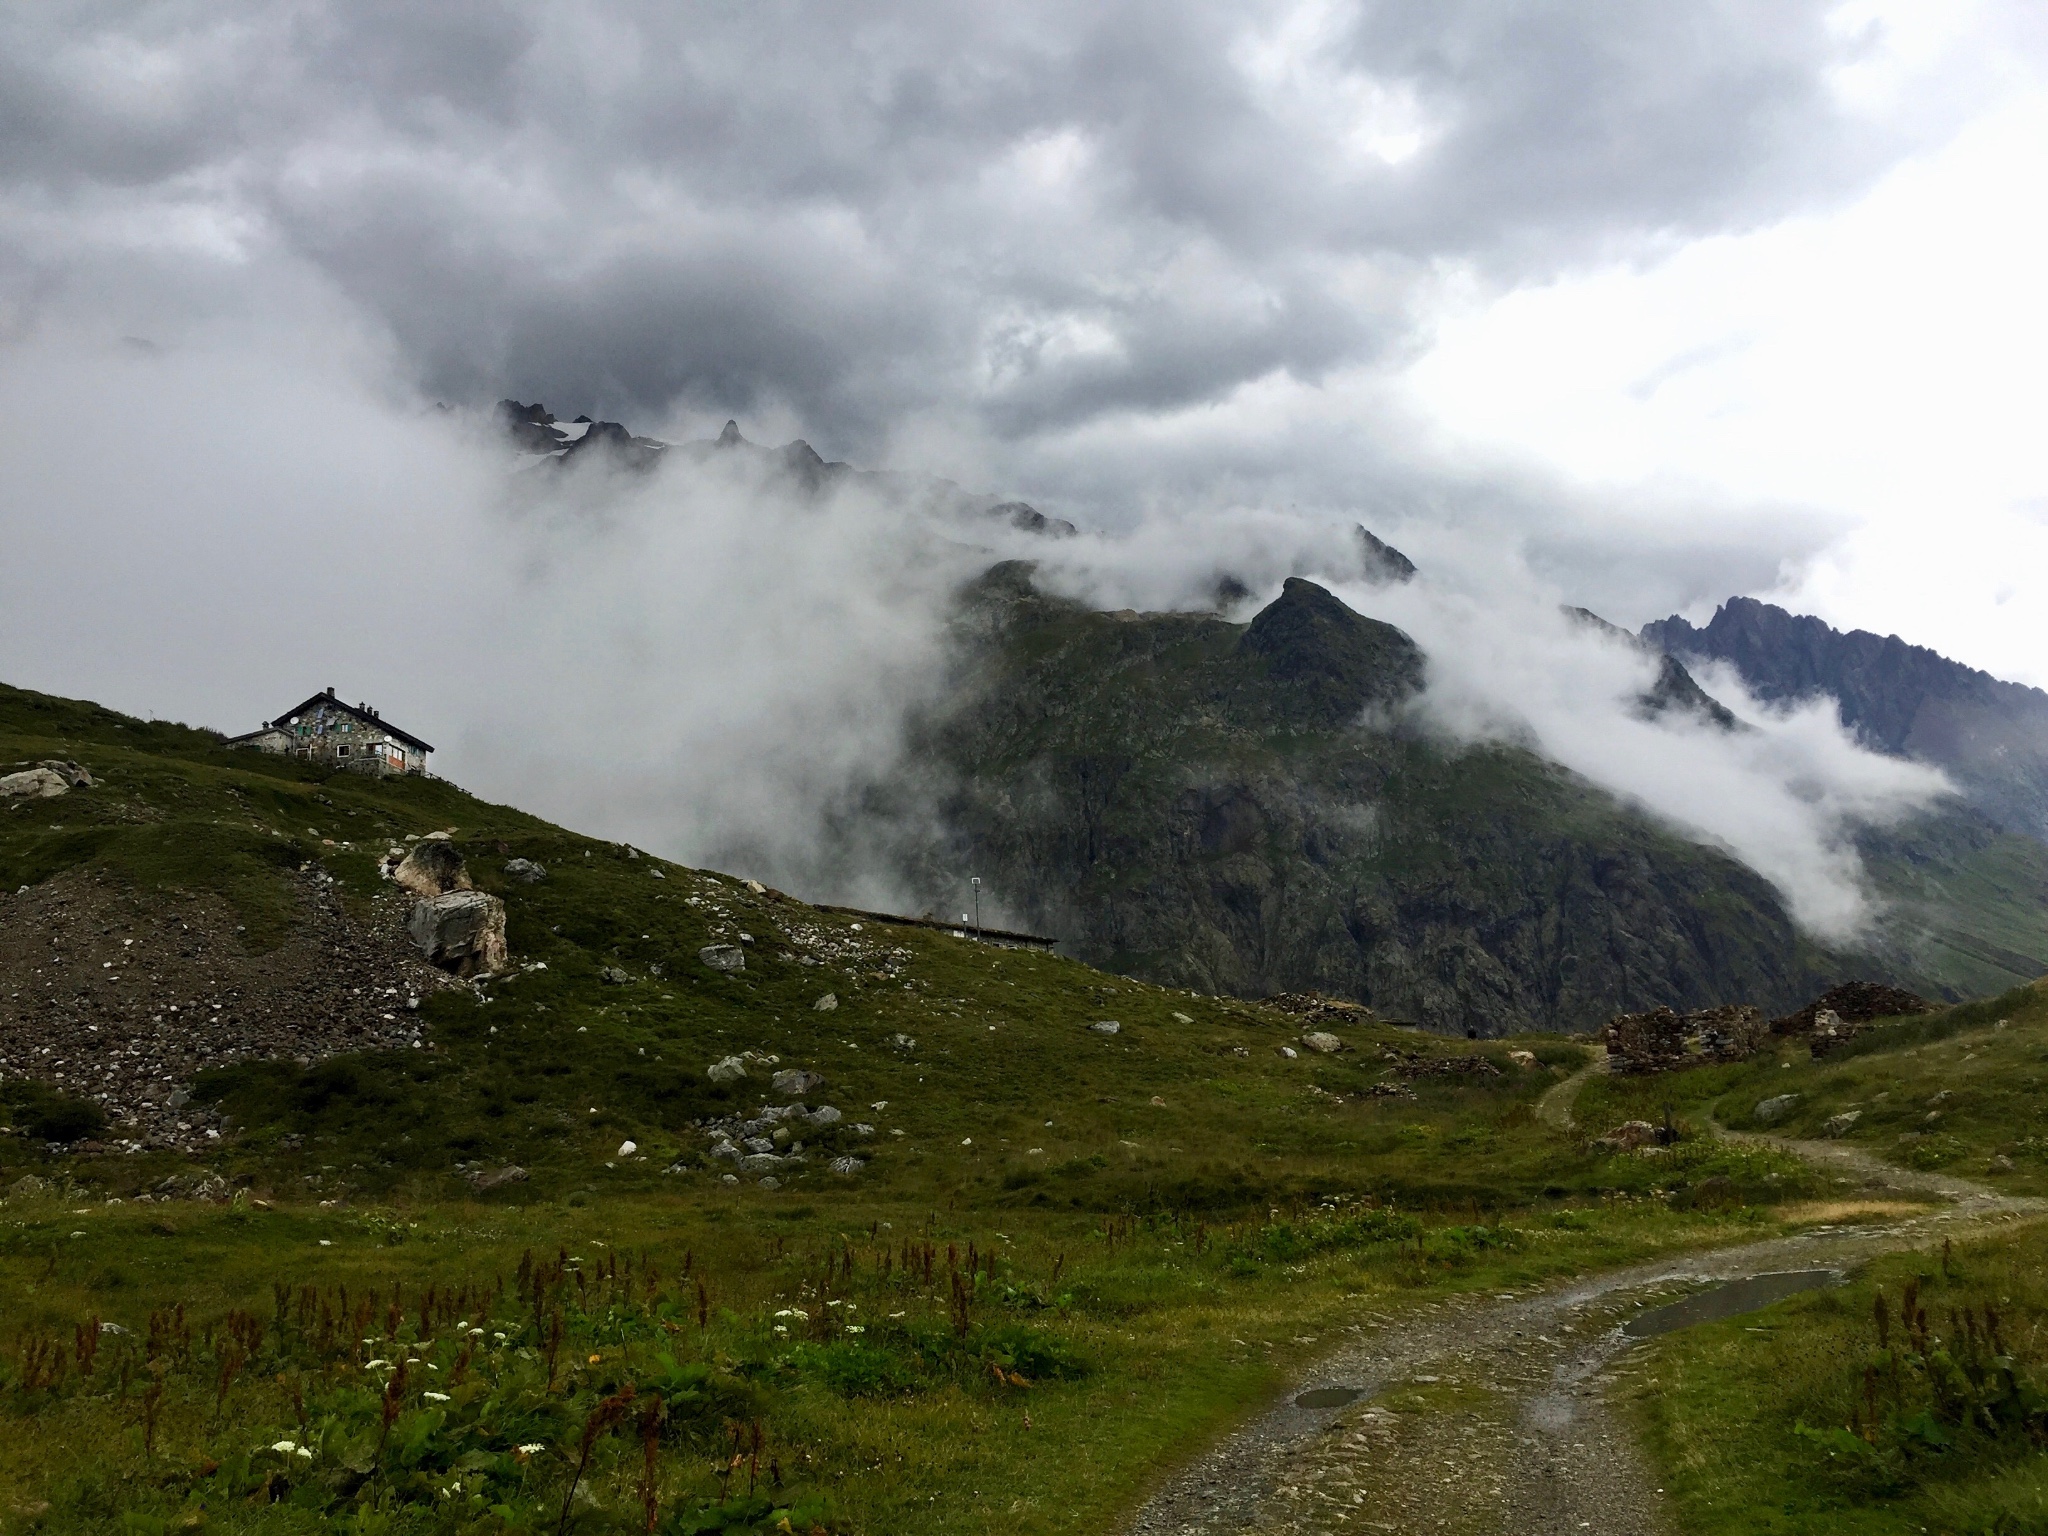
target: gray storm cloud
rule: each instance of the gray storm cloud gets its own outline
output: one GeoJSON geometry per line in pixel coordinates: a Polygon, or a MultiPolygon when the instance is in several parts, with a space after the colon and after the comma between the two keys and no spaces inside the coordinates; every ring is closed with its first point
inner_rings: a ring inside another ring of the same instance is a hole
{"type": "Polygon", "coordinates": [[[1193,3],[712,7],[624,3],[554,7],[471,3],[13,7],[0,22],[0,245],[17,326],[65,288],[94,288],[147,336],[234,295],[253,266],[304,264],[385,331],[407,374],[425,393],[476,403],[507,393],[573,399],[608,415],[791,410],[815,439],[874,463],[906,421],[930,414],[1008,445],[1114,413],[1183,409],[1275,375],[1308,380],[1403,353],[1446,262],[1516,282],[1844,198],[1941,125],[1938,112],[1878,123],[1843,106],[1828,75],[1873,46],[1822,0],[1725,0],[1711,4],[1193,3]]]}

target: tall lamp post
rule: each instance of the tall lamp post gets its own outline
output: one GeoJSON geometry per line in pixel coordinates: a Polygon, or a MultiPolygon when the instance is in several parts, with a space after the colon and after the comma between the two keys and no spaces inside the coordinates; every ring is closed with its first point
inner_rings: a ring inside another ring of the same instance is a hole
{"type": "Polygon", "coordinates": [[[971,877],[970,881],[973,897],[973,919],[977,940],[981,939],[981,926],[979,920],[979,890],[982,882],[979,877],[971,877]]]}

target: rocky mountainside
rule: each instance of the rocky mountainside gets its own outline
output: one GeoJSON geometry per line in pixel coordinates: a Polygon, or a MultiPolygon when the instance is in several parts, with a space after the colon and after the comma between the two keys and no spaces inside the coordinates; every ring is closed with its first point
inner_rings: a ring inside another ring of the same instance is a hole
{"type": "Polygon", "coordinates": [[[1297,578],[1247,625],[1193,613],[1101,614],[1036,591],[1028,564],[995,567],[965,597],[960,636],[971,661],[946,705],[923,723],[914,771],[877,791],[866,809],[910,825],[935,801],[942,824],[902,855],[908,880],[947,893],[970,867],[1004,895],[1021,923],[1064,936],[1080,957],[1148,980],[1244,995],[1313,990],[1367,1002],[1385,1015],[1460,1034],[1591,1028],[1618,1011],[1745,1000],[1782,1012],[1854,965],[1801,937],[1769,883],[1730,857],[1686,841],[1557,766],[1511,746],[1453,752],[1401,727],[1395,707],[1422,685],[1422,655],[1402,631],[1354,613],[1324,588],[1297,578]]]}
{"type": "Polygon", "coordinates": [[[1826,694],[1837,701],[1844,724],[1873,750],[1930,763],[1948,771],[1971,805],[2002,829],[2048,842],[2048,692],[1993,677],[1893,636],[1838,631],[1820,620],[1743,596],[1724,602],[1704,628],[1675,616],[1643,626],[1642,639],[1682,659],[1728,661],[1761,700],[1789,702],[1826,694]]]}

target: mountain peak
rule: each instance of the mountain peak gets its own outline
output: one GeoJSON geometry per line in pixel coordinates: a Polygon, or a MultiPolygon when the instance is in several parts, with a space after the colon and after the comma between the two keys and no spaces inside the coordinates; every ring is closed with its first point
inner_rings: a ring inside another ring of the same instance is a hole
{"type": "Polygon", "coordinates": [[[1374,702],[1391,702],[1422,686],[1422,654],[1411,639],[1398,628],[1356,613],[1324,587],[1300,577],[1288,577],[1279,596],[1255,616],[1237,645],[1240,654],[1263,663],[1267,676],[1315,714],[1330,719],[1350,718],[1374,702]]]}
{"type": "Polygon", "coordinates": [[[741,444],[744,440],[734,419],[728,419],[716,440],[717,447],[728,448],[741,444]]]}
{"type": "Polygon", "coordinates": [[[1361,524],[1354,527],[1354,532],[1361,549],[1363,571],[1366,580],[1374,585],[1402,584],[1413,580],[1418,572],[1414,563],[1399,550],[1381,540],[1361,524]]]}

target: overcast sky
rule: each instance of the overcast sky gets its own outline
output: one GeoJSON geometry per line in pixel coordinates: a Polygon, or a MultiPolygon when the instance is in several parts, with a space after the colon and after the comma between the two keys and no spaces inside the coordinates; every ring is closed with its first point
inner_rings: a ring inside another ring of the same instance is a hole
{"type": "MultiPolygon", "coordinates": [[[[829,456],[945,474],[1101,527],[1220,505],[1297,508],[1394,532],[1435,522],[1499,532],[1572,595],[1629,625],[1744,590],[1930,644],[2006,675],[2048,684],[2048,625],[2033,588],[2048,565],[2048,301],[2048,15],[2039,4],[1965,0],[1202,3],[736,4],[205,3],[22,5],[0,11],[0,356],[16,433],[49,430],[20,406],[67,351],[346,356],[351,376],[398,408],[516,396],[684,437],[738,416],[758,441],[803,435],[829,456]]],[[[0,560],[25,523],[62,506],[47,480],[0,500],[0,560]]],[[[9,680],[75,679],[16,638],[9,680]]],[[[146,428],[114,415],[81,428],[103,443],[146,428]]],[[[263,453],[223,424],[220,455],[263,453]]]]}

